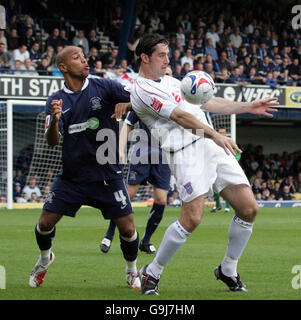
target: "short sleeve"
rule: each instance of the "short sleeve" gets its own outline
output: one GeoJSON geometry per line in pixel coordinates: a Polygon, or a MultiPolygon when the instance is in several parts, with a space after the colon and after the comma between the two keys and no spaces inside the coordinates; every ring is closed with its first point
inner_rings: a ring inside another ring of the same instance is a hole
{"type": "MultiPolygon", "coordinates": [[[[155,113],[159,118],[169,119],[172,112],[178,105],[173,97],[166,91],[165,91],[163,86],[158,84],[153,80],[154,84],[150,84],[149,82],[136,81],[132,94],[136,99],[139,105],[139,108],[144,107],[148,113],[155,113]]],[[[134,111],[135,109],[134,103],[133,105],[134,111]]]]}

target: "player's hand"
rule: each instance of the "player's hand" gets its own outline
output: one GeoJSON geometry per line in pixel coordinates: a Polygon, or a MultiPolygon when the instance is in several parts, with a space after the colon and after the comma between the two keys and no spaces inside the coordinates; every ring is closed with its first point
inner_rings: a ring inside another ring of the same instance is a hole
{"type": "Polygon", "coordinates": [[[115,105],[115,108],[114,113],[111,117],[111,118],[120,119],[121,119],[123,114],[127,112],[127,111],[131,109],[131,104],[129,103],[119,103],[115,105]]]}
{"type": "Polygon", "coordinates": [[[279,104],[277,96],[272,98],[270,98],[258,100],[253,101],[247,111],[250,113],[255,114],[264,115],[269,117],[273,117],[273,115],[269,112],[277,112],[278,110],[271,107],[280,105],[279,104]]]}
{"type": "Polygon", "coordinates": [[[51,101],[51,105],[52,121],[57,122],[58,122],[62,114],[62,108],[63,100],[61,99],[59,100],[53,100],[51,101]]]}
{"type": "Polygon", "coordinates": [[[235,157],[236,155],[236,154],[234,150],[239,153],[242,153],[242,151],[232,139],[228,137],[217,132],[216,133],[213,137],[213,141],[218,145],[223,148],[227,155],[231,154],[228,152],[230,151],[235,157]]]}

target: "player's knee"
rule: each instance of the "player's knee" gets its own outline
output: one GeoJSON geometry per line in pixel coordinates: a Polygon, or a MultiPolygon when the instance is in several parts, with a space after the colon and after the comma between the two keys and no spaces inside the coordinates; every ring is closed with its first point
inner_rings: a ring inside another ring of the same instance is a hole
{"type": "Polygon", "coordinates": [[[258,212],[258,206],[257,202],[255,202],[251,204],[250,205],[243,209],[242,213],[243,217],[246,221],[253,222],[255,219],[258,212]]]}
{"type": "Polygon", "coordinates": [[[135,228],[133,224],[131,225],[122,226],[121,230],[120,228],[119,231],[121,236],[127,238],[132,238],[135,233],[135,228]]]}
{"type": "Polygon", "coordinates": [[[39,224],[39,229],[42,231],[48,231],[52,230],[54,226],[51,221],[48,220],[42,217],[39,221],[38,226],[39,224]]]}
{"type": "Polygon", "coordinates": [[[157,205],[166,206],[167,202],[167,199],[163,199],[159,198],[158,200],[157,198],[155,202],[157,205]]]}

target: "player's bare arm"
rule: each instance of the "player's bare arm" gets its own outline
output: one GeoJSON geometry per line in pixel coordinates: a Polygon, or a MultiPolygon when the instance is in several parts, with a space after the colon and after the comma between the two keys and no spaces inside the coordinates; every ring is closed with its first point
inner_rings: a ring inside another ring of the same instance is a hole
{"type": "Polygon", "coordinates": [[[125,151],[125,147],[127,143],[128,137],[129,134],[131,130],[131,126],[124,122],[120,133],[119,140],[119,155],[121,163],[125,164],[127,160],[125,151]]]}
{"type": "Polygon", "coordinates": [[[54,146],[58,144],[60,138],[59,127],[58,123],[60,118],[62,114],[62,103],[63,103],[62,99],[58,100],[55,100],[51,101],[51,120],[48,129],[45,134],[47,141],[50,146],[54,146]]]}
{"type": "Polygon", "coordinates": [[[235,150],[240,153],[242,152],[234,141],[230,138],[220,134],[216,131],[210,127],[204,124],[191,114],[184,111],[177,107],[173,111],[171,114],[170,119],[176,122],[180,125],[186,129],[192,130],[192,133],[197,134],[199,130],[203,130],[204,136],[211,139],[218,145],[223,148],[228,156],[230,151],[235,156],[235,150]]]}
{"type": "Polygon", "coordinates": [[[119,103],[115,105],[115,107],[114,114],[110,117],[112,118],[121,119],[123,114],[132,109],[131,107],[131,103],[130,102],[128,103],[119,103]]]}
{"type": "Polygon", "coordinates": [[[215,97],[210,100],[202,106],[202,110],[203,109],[210,112],[225,114],[232,114],[249,113],[267,116],[269,117],[273,117],[273,113],[272,115],[271,112],[277,112],[277,109],[272,107],[279,105],[278,98],[276,97],[258,100],[250,102],[237,102],[228,100],[223,98],[215,97]]]}

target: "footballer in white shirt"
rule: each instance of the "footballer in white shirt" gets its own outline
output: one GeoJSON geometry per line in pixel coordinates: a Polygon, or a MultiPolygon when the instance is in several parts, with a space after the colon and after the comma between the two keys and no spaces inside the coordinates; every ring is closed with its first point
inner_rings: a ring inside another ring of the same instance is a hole
{"type": "Polygon", "coordinates": [[[136,54],[140,62],[139,75],[134,84],[131,91],[131,102],[133,110],[160,142],[169,159],[172,174],[176,177],[178,190],[182,201],[181,217],[167,228],[154,260],[139,271],[141,283],[141,290],[143,294],[158,295],[158,285],[163,269],[184,243],[194,229],[200,224],[203,210],[205,196],[212,188],[222,196],[235,210],[235,214],[230,224],[229,231],[229,240],[224,258],[221,263],[214,271],[216,278],[221,280],[228,286],[231,291],[248,291],[237,272],[237,263],[251,235],[254,221],[257,213],[258,207],[247,178],[235,158],[235,152],[242,152],[231,138],[222,135],[213,129],[207,121],[204,111],[227,114],[236,113],[249,113],[260,114],[272,117],[271,112],[278,111],[272,107],[278,105],[277,98],[272,98],[250,102],[234,102],[221,98],[213,98],[204,105],[198,107],[190,104],[183,99],[180,92],[180,81],[165,75],[169,62],[168,55],[169,51],[168,42],[163,36],[156,34],[148,34],[141,38],[136,48],[136,54]]]}

